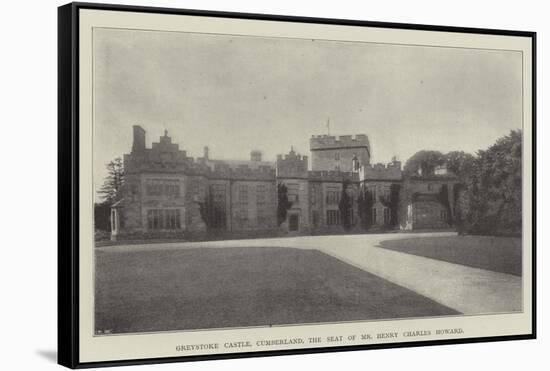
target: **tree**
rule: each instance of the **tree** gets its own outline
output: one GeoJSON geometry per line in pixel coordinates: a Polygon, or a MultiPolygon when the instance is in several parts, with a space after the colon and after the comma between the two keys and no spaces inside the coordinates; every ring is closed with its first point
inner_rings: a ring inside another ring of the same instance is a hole
{"type": "Polygon", "coordinates": [[[288,189],[284,183],[278,183],[277,188],[278,195],[277,214],[277,220],[279,227],[286,219],[287,215],[287,211],[292,207],[292,203],[288,199],[288,189]]]}
{"type": "Polygon", "coordinates": [[[444,160],[447,166],[448,171],[456,175],[461,181],[461,182],[465,182],[469,176],[471,176],[474,169],[475,163],[475,157],[471,154],[460,151],[452,151],[444,155],[444,160]]]}
{"type": "Polygon", "coordinates": [[[383,194],[379,196],[379,200],[381,204],[390,209],[390,219],[389,226],[395,227],[398,223],[398,215],[399,199],[400,185],[395,183],[390,185],[390,190],[389,194],[383,194]]]}
{"type": "Polygon", "coordinates": [[[226,227],[226,219],[225,200],[216,202],[215,198],[212,192],[206,192],[203,199],[196,202],[199,206],[199,211],[202,219],[208,229],[216,229],[220,228],[225,229],[226,227]]]}
{"type": "Polygon", "coordinates": [[[453,194],[454,224],[459,234],[463,235],[466,231],[466,219],[470,212],[469,194],[468,189],[464,184],[460,183],[455,183],[453,186],[453,194]]]}
{"type": "Polygon", "coordinates": [[[398,222],[399,201],[400,197],[400,185],[395,183],[390,185],[390,209],[391,213],[390,224],[393,227],[397,226],[398,222]]]}
{"type": "Polygon", "coordinates": [[[359,215],[361,222],[361,226],[367,231],[372,225],[372,207],[374,203],[372,192],[369,191],[368,188],[364,187],[359,191],[359,195],[357,200],[359,215]]]}
{"type": "Polygon", "coordinates": [[[486,150],[478,151],[472,174],[468,184],[469,211],[466,220],[468,232],[486,234],[509,233],[517,234],[521,232],[522,216],[522,130],[512,130],[509,135],[502,137],[486,150]]]}
{"type": "Polygon", "coordinates": [[[445,163],[445,157],[442,153],[438,151],[428,150],[423,150],[416,153],[411,157],[407,161],[404,166],[404,172],[408,174],[418,174],[419,170],[421,171],[421,175],[426,176],[433,175],[436,167],[441,165],[445,163]]]}
{"type": "Polygon", "coordinates": [[[452,151],[444,155],[448,171],[456,175],[459,181],[452,186],[452,210],[454,210],[454,218],[451,212],[451,205],[448,199],[448,189],[446,189],[447,195],[439,194],[442,204],[447,208],[448,223],[455,226],[460,234],[465,233],[465,221],[469,211],[469,198],[468,187],[472,185],[471,179],[474,174],[476,163],[476,158],[471,154],[460,151],[452,151]],[[442,200],[447,196],[447,201],[442,200]]]}
{"type": "Polygon", "coordinates": [[[350,184],[349,180],[345,179],[342,184],[342,191],[339,204],[340,216],[341,224],[345,230],[349,230],[351,227],[351,222],[352,202],[351,198],[348,192],[348,188],[350,184]]]}
{"type": "Polygon", "coordinates": [[[445,207],[447,218],[446,222],[451,226],[453,225],[452,213],[451,212],[451,207],[449,199],[449,195],[448,186],[447,184],[443,184],[440,189],[440,191],[438,195],[438,199],[441,204],[445,207]]]}
{"type": "Polygon", "coordinates": [[[124,172],[122,158],[115,158],[106,165],[108,173],[104,180],[104,182],[98,193],[102,202],[94,203],[94,225],[97,230],[110,231],[111,227],[110,217],[111,213],[111,206],[122,197],[121,192],[124,182],[124,172]]]}
{"type": "Polygon", "coordinates": [[[204,198],[203,200],[198,202],[199,206],[199,209],[201,217],[207,228],[211,228],[212,226],[213,219],[212,217],[214,204],[213,202],[211,193],[209,192],[204,198]]]}
{"type": "Polygon", "coordinates": [[[107,175],[104,180],[104,183],[98,192],[103,202],[111,205],[119,199],[121,198],[121,190],[123,186],[124,182],[124,171],[122,159],[119,157],[111,161],[106,165],[107,171],[107,175]]]}

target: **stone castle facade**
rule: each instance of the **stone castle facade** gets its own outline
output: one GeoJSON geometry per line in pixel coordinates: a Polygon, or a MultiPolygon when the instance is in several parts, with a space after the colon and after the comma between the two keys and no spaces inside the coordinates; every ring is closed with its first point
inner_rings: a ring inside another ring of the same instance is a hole
{"type": "Polygon", "coordinates": [[[453,189],[458,180],[442,168],[429,176],[405,176],[398,161],[394,159],[389,164],[370,164],[371,148],[367,135],[343,136],[316,135],[310,138],[311,170],[308,156],[298,154],[292,149],[286,155],[278,155],[275,162],[263,161],[260,150],[252,150],[250,160],[242,161],[211,159],[206,146],[202,157],[194,159],[172,141],[167,132],[150,148],[146,148],[146,132],[139,126],[134,126],[132,151],[124,156],[125,179],[119,200],[112,206],[111,215],[112,239],[125,239],[153,237],[209,238],[235,236],[247,237],[277,235],[323,234],[392,229],[428,229],[451,228],[453,212],[453,189]],[[288,199],[291,204],[284,221],[279,222],[277,217],[278,187],[281,183],[286,186],[288,199]],[[343,229],[340,203],[344,186],[351,202],[348,228],[343,229]],[[370,200],[368,209],[362,207],[366,198],[370,200]]]}

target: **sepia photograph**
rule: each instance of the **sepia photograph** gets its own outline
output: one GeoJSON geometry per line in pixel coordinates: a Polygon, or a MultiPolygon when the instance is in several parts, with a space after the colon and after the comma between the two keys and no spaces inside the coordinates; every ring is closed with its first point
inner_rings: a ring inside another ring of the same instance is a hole
{"type": "Polygon", "coordinates": [[[93,336],[322,324],[521,313],[524,309],[522,232],[524,100],[523,52],[514,50],[285,37],[98,27],[93,29],[92,53],[94,241],[93,336]]]}
{"type": "Polygon", "coordinates": [[[59,363],[73,368],[252,357],[526,339],[536,338],[535,229],[535,33],[529,32],[238,13],[93,4],[70,4],[60,7],[59,246],[59,363]]]}

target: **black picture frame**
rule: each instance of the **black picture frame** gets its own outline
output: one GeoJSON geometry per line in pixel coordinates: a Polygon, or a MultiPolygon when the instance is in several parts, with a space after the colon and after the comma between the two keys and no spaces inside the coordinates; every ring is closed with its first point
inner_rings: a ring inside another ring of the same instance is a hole
{"type": "Polygon", "coordinates": [[[395,23],[275,15],[226,12],[89,3],[71,3],[58,8],[58,363],[69,368],[84,368],[106,366],[136,365],[235,358],[255,357],[392,348],[534,339],[536,335],[536,101],[536,32],[395,23]],[[79,355],[79,208],[79,68],[79,11],[83,9],[89,9],[116,12],[120,11],[153,14],[189,15],[203,17],[232,18],[265,21],[291,22],[411,30],[436,31],[458,33],[525,37],[531,39],[532,47],[532,110],[533,114],[532,127],[533,139],[532,150],[533,154],[532,169],[532,230],[533,238],[532,255],[533,259],[532,274],[532,333],[526,335],[494,336],[471,338],[405,342],[385,344],[360,345],[269,351],[245,352],[223,354],[143,359],[128,359],[120,361],[80,362],[79,355]]]}

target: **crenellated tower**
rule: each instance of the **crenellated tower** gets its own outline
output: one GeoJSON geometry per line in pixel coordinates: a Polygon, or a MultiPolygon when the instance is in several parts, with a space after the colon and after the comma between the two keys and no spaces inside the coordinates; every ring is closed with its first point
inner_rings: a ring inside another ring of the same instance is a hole
{"type": "Polygon", "coordinates": [[[277,155],[276,169],[277,177],[308,178],[308,157],[297,154],[292,148],[289,153],[283,156],[281,155],[277,155]]]}
{"type": "Polygon", "coordinates": [[[337,136],[323,135],[312,136],[310,139],[310,148],[312,159],[312,170],[317,171],[330,171],[357,172],[359,168],[370,164],[371,153],[371,149],[368,137],[364,134],[358,134],[354,136],[350,135],[337,136]]]}

